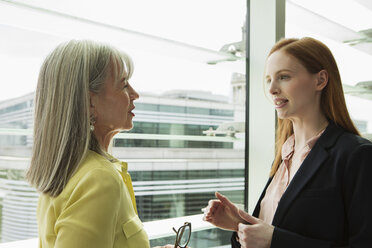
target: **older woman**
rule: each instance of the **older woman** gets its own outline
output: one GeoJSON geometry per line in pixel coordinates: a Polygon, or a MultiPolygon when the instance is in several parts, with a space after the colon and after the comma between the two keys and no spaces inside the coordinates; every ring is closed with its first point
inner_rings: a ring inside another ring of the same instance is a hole
{"type": "Polygon", "coordinates": [[[132,126],[134,102],[139,96],[129,82],[133,69],[131,59],[125,54],[109,46],[89,41],[71,41],[57,47],[46,59],[40,72],[35,100],[35,114],[34,139],[31,165],[27,173],[27,177],[31,184],[41,193],[39,201],[37,216],[39,228],[40,247],[45,248],[52,247],[85,248],[119,247],[123,248],[136,247],[149,247],[149,240],[137,213],[135,199],[130,176],[127,170],[127,164],[116,159],[108,153],[108,148],[113,136],[122,130],[130,130],[132,126]]]}
{"type": "Polygon", "coordinates": [[[273,164],[268,182],[257,204],[252,216],[239,209],[224,196],[216,192],[217,200],[211,200],[205,214],[204,219],[221,228],[235,231],[232,241],[232,247],[277,248],[291,248],[306,247],[310,248],[329,247],[372,247],[372,199],[370,191],[372,187],[372,144],[368,140],[361,138],[350,117],[345,104],[340,75],[332,53],[323,43],[311,38],[284,39],[275,44],[269,54],[266,65],[266,83],[268,91],[272,98],[278,116],[276,157],[273,164]]]}

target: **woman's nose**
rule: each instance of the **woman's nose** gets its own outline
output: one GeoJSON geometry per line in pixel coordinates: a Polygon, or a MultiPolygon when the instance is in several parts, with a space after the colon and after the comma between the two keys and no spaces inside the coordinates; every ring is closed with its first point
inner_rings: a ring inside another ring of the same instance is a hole
{"type": "Polygon", "coordinates": [[[269,85],[269,93],[273,95],[276,95],[280,93],[280,90],[276,82],[274,81],[272,81],[269,85]]]}
{"type": "Polygon", "coordinates": [[[135,100],[139,98],[139,96],[138,92],[131,87],[131,90],[130,95],[133,100],[135,100]]]}

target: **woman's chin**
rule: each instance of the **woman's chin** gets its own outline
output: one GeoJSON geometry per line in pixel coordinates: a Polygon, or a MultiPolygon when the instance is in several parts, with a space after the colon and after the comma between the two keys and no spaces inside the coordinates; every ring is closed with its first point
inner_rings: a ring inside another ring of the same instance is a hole
{"type": "Polygon", "coordinates": [[[288,119],[289,118],[288,113],[281,111],[276,111],[277,113],[277,117],[282,120],[288,119]]]}
{"type": "Polygon", "coordinates": [[[122,131],[130,131],[133,127],[133,123],[129,124],[128,124],[122,127],[121,130],[122,131]]]}

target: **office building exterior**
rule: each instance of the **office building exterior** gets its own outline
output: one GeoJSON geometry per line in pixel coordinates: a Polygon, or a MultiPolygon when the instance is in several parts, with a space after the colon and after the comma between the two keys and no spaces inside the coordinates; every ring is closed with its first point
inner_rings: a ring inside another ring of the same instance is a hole
{"type": "MultiPolygon", "coordinates": [[[[238,138],[243,134],[233,132],[233,137],[218,133],[213,136],[205,136],[202,131],[217,130],[221,124],[239,122],[244,116],[244,103],[235,103],[225,96],[215,95],[208,92],[190,91],[172,91],[159,95],[141,93],[141,99],[136,102],[134,128],[129,132],[121,133],[114,139],[112,151],[113,155],[128,163],[133,182],[140,217],[144,222],[197,214],[201,214],[201,208],[206,206],[209,199],[214,198],[214,191],[220,191],[226,194],[237,203],[243,203],[244,181],[244,140],[238,138]]],[[[25,96],[0,103],[0,128],[3,132],[0,138],[0,165],[1,177],[0,181],[1,203],[1,242],[37,237],[37,229],[35,213],[38,194],[23,180],[23,173],[29,162],[29,157],[31,153],[33,120],[32,116],[33,92],[25,96]]],[[[198,245],[207,244],[222,245],[224,240],[228,240],[228,232],[210,230],[196,233],[198,245]],[[216,232],[220,238],[215,238],[216,232]]],[[[152,245],[168,240],[152,240],[152,245]]]]}

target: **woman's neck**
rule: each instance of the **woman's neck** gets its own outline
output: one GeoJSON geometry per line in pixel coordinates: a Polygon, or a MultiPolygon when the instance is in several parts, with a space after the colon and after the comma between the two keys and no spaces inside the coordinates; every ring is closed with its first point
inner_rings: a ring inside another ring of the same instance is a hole
{"type": "Polygon", "coordinates": [[[103,151],[108,152],[109,147],[112,139],[119,131],[103,131],[99,129],[95,129],[94,132],[95,135],[97,140],[101,147],[103,151]]]}
{"type": "Polygon", "coordinates": [[[292,121],[294,133],[295,143],[295,151],[296,149],[297,148],[304,147],[309,139],[317,135],[328,126],[328,122],[327,118],[323,115],[320,115],[316,117],[318,118],[311,118],[308,120],[294,120],[292,121]]]}

